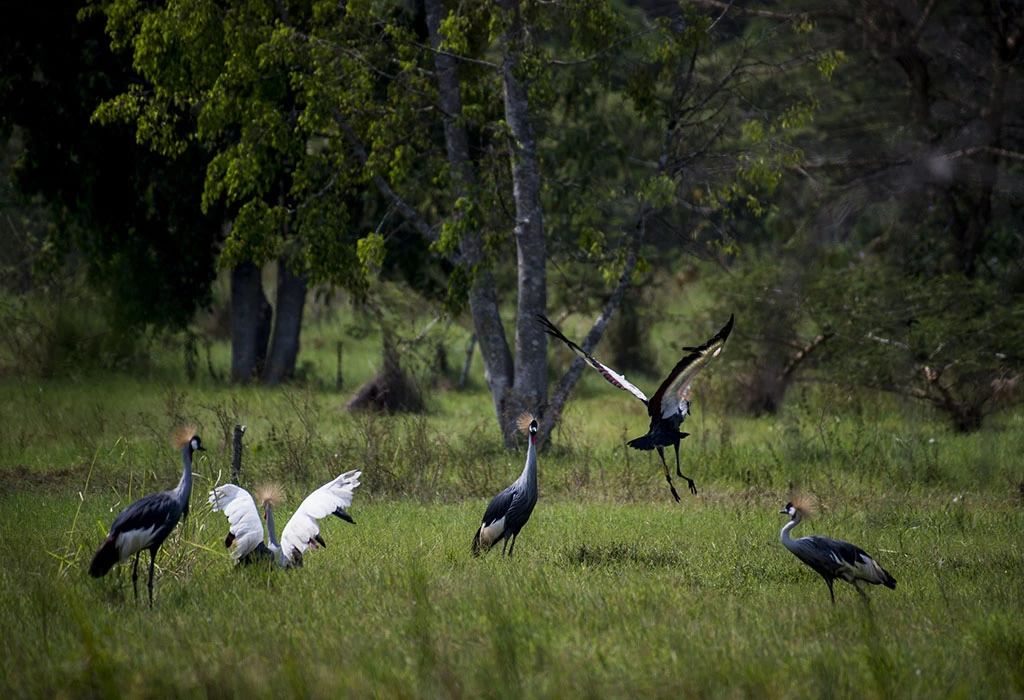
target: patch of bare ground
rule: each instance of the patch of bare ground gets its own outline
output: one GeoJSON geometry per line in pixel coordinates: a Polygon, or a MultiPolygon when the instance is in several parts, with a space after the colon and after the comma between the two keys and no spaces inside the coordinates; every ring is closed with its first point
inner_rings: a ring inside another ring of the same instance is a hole
{"type": "MultiPolygon", "coordinates": [[[[76,466],[41,471],[29,468],[23,465],[15,465],[10,467],[0,468],[0,493],[7,494],[28,491],[39,493],[55,493],[69,491],[76,491],[82,489],[89,477],[90,464],[84,463],[76,466]]],[[[94,471],[90,488],[100,486],[97,482],[97,475],[94,471]]]]}

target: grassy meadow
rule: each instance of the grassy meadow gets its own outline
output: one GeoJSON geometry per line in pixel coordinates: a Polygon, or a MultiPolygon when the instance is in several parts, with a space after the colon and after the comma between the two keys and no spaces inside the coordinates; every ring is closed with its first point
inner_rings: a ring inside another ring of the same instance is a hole
{"type": "MultiPolygon", "coordinates": [[[[682,448],[683,470],[696,480],[700,494],[672,501],[656,455],[625,450],[624,441],[646,430],[644,407],[590,374],[580,385],[550,448],[540,455],[540,500],[509,561],[497,551],[474,561],[468,547],[489,498],[519,475],[525,455],[498,448],[490,400],[479,378],[461,393],[443,385],[428,394],[428,413],[416,416],[353,415],[343,409],[349,394],[379,364],[372,334],[345,348],[345,389],[335,390],[334,326],[307,335],[305,383],[277,391],[235,388],[201,375],[187,383],[174,345],[153,348],[153,368],[142,379],[102,372],[51,380],[0,378],[0,633],[0,690],[5,698],[34,697],[658,697],[1024,697],[1024,409],[994,415],[979,434],[960,436],[923,408],[816,386],[797,386],[780,416],[754,420],[724,411],[730,378],[713,370],[700,380],[682,448]],[[285,572],[254,567],[235,571],[222,543],[228,522],[206,504],[207,494],[230,470],[230,430],[236,422],[247,424],[242,486],[278,481],[286,488],[278,528],[307,493],[347,468],[363,469],[351,510],[356,526],[331,518],[320,523],[328,548],[308,553],[304,568],[285,572]],[[145,604],[146,553],[140,560],[140,603],[133,600],[129,565],[95,581],[85,570],[117,512],[143,494],[175,486],[182,467],[169,435],[185,422],[197,425],[208,451],[197,463],[190,515],[159,551],[153,610],[145,604]],[[856,543],[877,558],[899,581],[896,591],[872,586],[865,606],[852,587],[837,581],[834,608],[823,581],[781,546],[782,508],[792,487],[815,496],[819,512],[793,534],[825,534],[856,543]]],[[[215,345],[212,361],[226,372],[226,350],[215,345]]]]}

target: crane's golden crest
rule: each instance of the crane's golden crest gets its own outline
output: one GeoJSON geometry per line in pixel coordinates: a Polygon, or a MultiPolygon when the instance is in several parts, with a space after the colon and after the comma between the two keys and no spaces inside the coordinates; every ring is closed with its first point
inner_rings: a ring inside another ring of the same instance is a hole
{"type": "Polygon", "coordinates": [[[789,503],[800,512],[801,516],[807,518],[811,518],[817,513],[817,504],[815,499],[811,495],[798,491],[790,492],[789,503]]]}
{"type": "Polygon", "coordinates": [[[536,419],[530,412],[524,412],[519,415],[516,422],[519,431],[525,435],[529,435],[531,423],[536,419]]]}
{"type": "Polygon", "coordinates": [[[261,508],[269,507],[274,508],[283,501],[283,491],[280,485],[275,483],[262,486],[257,490],[256,497],[257,504],[261,508]]]}
{"type": "Polygon", "coordinates": [[[197,427],[194,425],[186,425],[180,427],[174,431],[172,441],[175,449],[180,449],[190,442],[192,438],[196,436],[197,432],[197,427]]]}

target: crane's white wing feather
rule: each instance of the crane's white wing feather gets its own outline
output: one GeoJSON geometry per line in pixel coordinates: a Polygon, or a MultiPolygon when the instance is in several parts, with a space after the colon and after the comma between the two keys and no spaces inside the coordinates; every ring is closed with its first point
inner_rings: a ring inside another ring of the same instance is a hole
{"type": "Polygon", "coordinates": [[[261,518],[253,497],[248,491],[233,484],[226,484],[217,487],[210,492],[209,501],[215,511],[222,511],[229,521],[229,530],[234,537],[232,544],[232,556],[237,560],[244,557],[255,549],[264,539],[264,530],[261,518]]]}
{"type": "Polygon", "coordinates": [[[644,392],[627,380],[624,375],[620,374],[603,364],[577,344],[569,339],[545,316],[538,314],[538,319],[546,333],[560,340],[576,353],[582,356],[587,363],[596,370],[610,383],[614,386],[630,393],[647,405],[648,399],[644,392]]]}
{"type": "Polygon", "coordinates": [[[679,361],[652,397],[649,409],[651,415],[667,419],[679,412],[684,419],[689,409],[690,386],[694,378],[703,367],[720,354],[733,326],[735,316],[731,315],[727,324],[714,336],[700,346],[683,348],[688,354],[679,361]]]}
{"type": "Polygon", "coordinates": [[[281,547],[287,559],[291,560],[296,549],[300,554],[306,551],[319,533],[318,520],[333,513],[339,508],[346,508],[351,504],[353,491],[359,484],[360,470],[352,470],[325,484],[307,496],[288,522],[281,535],[281,547]]]}

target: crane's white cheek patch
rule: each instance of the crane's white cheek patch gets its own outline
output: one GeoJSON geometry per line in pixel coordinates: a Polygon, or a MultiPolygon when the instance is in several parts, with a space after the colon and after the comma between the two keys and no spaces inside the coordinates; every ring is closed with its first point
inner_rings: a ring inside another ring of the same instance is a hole
{"type": "Polygon", "coordinates": [[[483,546],[489,546],[497,540],[504,532],[505,528],[504,524],[506,519],[503,517],[493,522],[489,525],[482,527],[480,531],[480,541],[483,546]]]}
{"type": "Polygon", "coordinates": [[[148,547],[152,540],[156,527],[152,527],[145,529],[139,529],[126,532],[121,534],[117,540],[117,544],[120,562],[127,560],[131,555],[148,547]]]}

